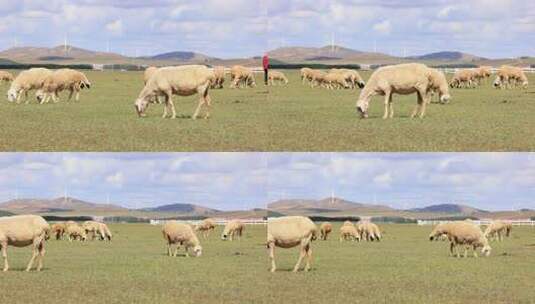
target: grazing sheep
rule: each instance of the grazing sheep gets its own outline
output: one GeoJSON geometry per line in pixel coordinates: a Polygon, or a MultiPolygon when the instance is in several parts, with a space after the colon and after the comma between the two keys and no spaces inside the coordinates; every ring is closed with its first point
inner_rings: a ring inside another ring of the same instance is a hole
{"type": "Polygon", "coordinates": [[[356,241],[360,241],[360,235],[357,229],[354,225],[342,225],[340,229],[340,237],[339,239],[341,243],[343,240],[356,241]]]}
{"type": "Polygon", "coordinates": [[[185,245],[186,257],[189,257],[189,248],[192,248],[195,257],[201,256],[202,252],[202,248],[198,239],[190,225],[182,223],[175,221],[167,221],[164,225],[162,230],[163,236],[167,243],[167,254],[170,256],[176,257],[178,249],[181,245],[185,245]],[[176,245],[174,252],[172,252],[172,245],[176,245]]]}
{"type": "Polygon", "coordinates": [[[20,103],[22,94],[24,94],[26,100],[25,104],[29,104],[28,92],[32,90],[37,90],[41,88],[45,79],[52,74],[51,70],[44,68],[31,68],[31,69],[20,72],[17,76],[13,81],[7,93],[8,101],[20,103]]]}
{"type": "Polygon", "coordinates": [[[234,236],[239,238],[237,239],[241,239],[242,233],[243,235],[244,224],[238,220],[230,220],[225,226],[222,234],[221,237],[222,240],[228,240],[233,241],[234,236]]]}
{"type": "Polygon", "coordinates": [[[310,86],[313,88],[317,86],[319,86],[326,87],[325,83],[325,79],[326,73],[322,71],[318,70],[312,70],[310,76],[310,86]]]}
{"type": "Polygon", "coordinates": [[[144,84],[146,85],[149,80],[154,74],[158,69],[158,67],[150,66],[151,67],[147,67],[144,72],[144,84]]]}
{"type": "Polygon", "coordinates": [[[112,234],[106,224],[100,222],[94,221],[87,221],[82,224],[82,226],[87,235],[91,234],[91,240],[94,240],[97,235],[99,236],[100,240],[106,240],[111,241],[112,237],[112,234]]]}
{"type": "Polygon", "coordinates": [[[144,117],[146,110],[151,99],[164,95],[165,99],[165,104],[163,118],[168,117],[168,107],[172,111],[171,118],[176,118],[176,112],[174,104],[172,100],[172,95],[187,96],[199,94],[200,98],[197,108],[192,117],[193,119],[197,118],[202,106],[208,107],[205,118],[208,118],[210,114],[211,103],[211,99],[208,93],[210,85],[215,77],[213,71],[202,65],[187,65],[176,67],[167,67],[159,68],[149,80],[140,93],[135,103],[135,108],[139,117],[144,117]]]}
{"type": "Polygon", "coordinates": [[[325,88],[332,90],[333,89],[345,89],[350,88],[350,86],[347,80],[345,75],[340,73],[330,73],[330,72],[324,75],[323,76],[322,81],[325,88]]]}
{"type": "Polygon", "coordinates": [[[230,88],[240,88],[242,84],[245,87],[256,87],[256,83],[253,71],[249,68],[240,65],[236,65],[232,67],[230,72],[231,78],[230,88]]]}
{"type": "Polygon", "coordinates": [[[43,264],[43,260],[45,252],[45,241],[46,237],[49,233],[50,226],[48,224],[41,216],[31,215],[18,215],[0,218],[0,247],[4,263],[3,271],[9,271],[9,266],[7,258],[7,247],[9,246],[20,247],[33,246],[33,253],[25,271],[30,271],[36,258],[38,259],[37,271],[41,271],[43,264]]]}
{"type": "Polygon", "coordinates": [[[216,225],[216,224],[214,220],[210,218],[206,218],[208,219],[204,219],[199,225],[198,224],[195,228],[196,231],[200,231],[203,233],[203,237],[206,238],[209,236],[210,232],[214,230],[216,225]]]}
{"type": "Polygon", "coordinates": [[[12,74],[6,71],[0,71],[0,85],[3,82],[9,82],[13,81],[14,77],[12,74]]]}
{"type": "Polygon", "coordinates": [[[528,79],[522,68],[504,65],[498,70],[497,75],[493,84],[494,87],[503,89],[506,88],[512,88],[517,85],[519,85],[525,89],[528,87],[528,79]]]}
{"type": "Polygon", "coordinates": [[[44,79],[42,86],[36,93],[36,97],[41,104],[50,102],[49,101],[51,97],[54,103],[59,102],[59,96],[58,94],[64,90],[69,90],[70,94],[69,93],[68,102],[72,99],[73,94],[75,94],[75,100],[79,102],[80,91],[85,88],[89,89],[92,85],[84,73],[71,69],[66,68],[64,69],[58,69],[44,79]]]}
{"type": "Polygon", "coordinates": [[[223,88],[223,84],[225,80],[225,67],[223,66],[215,66],[213,70],[214,70],[214,74],[215,78],[212,84],[211,83],[211,88],[214,89],[218,88],[221,89],[223,88]]]}
{"type": "Polygon", "coordinates": [[[353,226],[353,223],[351,221],[347,220],[345,222],[344,220],[343,226],[350,225],[348,226],[353,226]]]}
{"type": "Polygon", "coordinates": [[[430,99],[432,92],[438,91],[440,102],[447,102],[450,98],[446,83],[444,84],[445,79],[436,78],[437,73],[423,64],[409,63],[383,67],[379,68],[374,72],[361,92],[358,100],[356,104],[357,112],[364,118],[368,117],[368,109],[371,98],[376,95],[380,95],[385,96],[384,105],[384,112],[383,119],[392,118],[394,114],[392,104],[392,95],[395,93],[405,95],[416,93],[418,98],[418,103],[411,116],[415,117],[418,113],[420,118],[424,118],[426,106],[430,99]]]}
{"type": "Polygon", "coordinates": [[[66,224],[62,222],[58,222],[51,225],[50,233],[55,236],[56,240],[64,239],[62,238],[64,237],[66,230],[67,226],[66,224]]]}
{"type": "Polygon", "coordinates": [[[382,237],[379,227],[375,224],[370,222],[363,222],[358,225],[358,229],[357,230],[359,233],[360,237],[362,240],[371,241],[380,241],[382,237]]]}
{"type": "Polygon", "coordinates": [[[268,219],[267,236],[267,246],[269,250],[269,256],[271,260],[271,272],[275,272],[276,268],[274,252],[275,247],[286,248],[292,248],[300,245],[300,254],[298,260],[293,269],[293,272],[297,272],[299,269],[303,259],[306,255],[307,258],[304,270],[309,272],[310,264],[312,258],[311,241],[316,239],[317,235],[317,229],[314,223],[309,218],[300,216],[286,216],[284,217],[268,219]]]}
{"type": "Polygon", "coordinates": [[[287,78],[282,72],[278,71],[269,71],[268,76],[268,80],[270,85],[275,85],[276,83],[277,80],[279,84],[288,84],[288,80],[287,78]]]}
{"type": "Polygon", "coordinates": [[[512,227],[511,223],[499,220],[496,220],[491,223],[486,229],[484,233],[485,237],[489,238],[491,240],[495,240],[502,241],[503,239],[503,235],[504,233],[506,237],[509,237],[512,227]]]}
{"type": "Polygon", "coordinates": [[[484,80],[485,80],[491,77],[491,68],[493,67],[486,66],[482,66],[475,69],[474,68],[475,73],[475,77],[477,80],[480,85],[484,80]]]}
{"type": "Polygon", "coordinates": [[[304,85],[307,80],[309,83],[313,80],[312,79],[313,70],[309,68],[305,67],[303,68],[301,68],[300,71],[302,83],[304,85]]]}
{"type": "Polygon", "coordinates": [[[328,235],[332,232],[332,224],[328,222],[323,222],[320,226],[320,239],[323,240],[327,240],[328,235]]]}
{"type": "Polygon", "coordinates": [[[475,87],[478,83],[477,79],[479,74],[475,70],[471,69],[460,69],[455,72],[450,82],[449,86],[452,88],[471,88],[475,87]]]}
{"type": "Polygon", "coordinates": [[[337,73],[343,75],[344,79],[348,83],[349,87],[353,89],[357,87],[362,88],[365,86],[365,83],[360,75],[357,71],[349,69],[334,69],[334,68],[329,71],[329,73],[337,73]]]}
{"type": "Polygon", "coordinates": [[[83,227],[77,224],[74,225],[70,224],[72,225],[67,225],[65,232],[70,242],[72,242],[72,240],[86,241],[87,240],[87,236],[86,232],[83,227]]]}
{"type": "Polygon", "coordinates": [[[488,240],[487,239],[479,227],[472,222],[466,221],[456,221],[454,222],[442,223],[435,227],[429,237],[431,241],[444,235],[446,235],[450,242],[450,256],[455,254],[453,252],[455,248],[457,252],[456,256],[460,258],[460,253],[457,247],[460,246],[465,246],[465,251],[464,256],[467,257],[467,251],[468,247],[472,247],[474,256],[477,257],[476,248],[482,247],[481,252],[487,256],[490,255],[491,248],[488,244],[488,240]]]}

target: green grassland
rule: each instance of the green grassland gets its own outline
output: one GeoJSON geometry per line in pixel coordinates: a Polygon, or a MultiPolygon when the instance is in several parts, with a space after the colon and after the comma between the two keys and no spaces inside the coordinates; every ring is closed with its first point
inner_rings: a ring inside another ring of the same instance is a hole
{"type": "MultiPolygon", "coordinates": [[[[155,104],[149,108],[148,118],[138,119],[132,104],[142,87],[142,74],[138,72],[100,72],[88,71],[87,75],[93,83],[91,90],[82,92],[80,102],[39,105],[34,101],[29,105],[7,103],[5,96],[8,86],[4,84],[0,86],[2,120],[0,120],[0,151],[7,151],[526,151],[535,149],[535,138],[532,131],[535,127],[535,86],[535,77],[529,74],[531,86],[526,90],[494,90],[489,82],[477,89],[451,89],[452,101],[448,104],[430,104],[424,120],[407,118],[416,103],[416,96],[394,96],[395,119],[385,121],[381,119],[383,108],[382,97],[377,97],[371,102],[370,119],[359,119],[355,110],[359,90],[343,90],[331,91],[302,85],[297,71],[286,71],[290,80],[289,86],[265,87],[257,75],[257,88],[211,90],[213,105],[212,117],[208,120],[201,119],[194,121],[190,119],[199,97],[174,97],[179,117],[174,120],[160,118],[164,106],[155,104]]],[[[369,78],[370,72],[362,72],[365,79],[369,78]]]]}
{"type": "Polygon", "coordinates": [[[266,258],[265,249],[265,226],[247,226],[241,241],[222,241],[219,237],[223,228],[219,227],[207,240],[200,239],[203,246],[203,256],[186,258],[182,248],[176,258],[166,256],[166,247],[159,226],[151,226],[147,224],[118,224],[110,226],[115,238],[111,243],[96,241],[89,241],[84,243],[52,240],[47,242],[44,268],[40,273],[34,272],[27,273],[23,271],[30,257],[30,248],[17,249],[10,247],[8,253],[11,268],[9,272],[0,274],[0,303],[176,303],[251,303],[261,301],[263,296],[268,293],[266,282],[269,273],[264,271],[266,258]]]}
{"type": "Polygon", "coordinates": [[[328,241],[315,241],[312,246],[314,259],[310,273],[300,272],[296,274],[290,272],[296,261],[298,253],[297,249],[277,249],[275,253],[279,270],[269,278],[269,285],[273,291],[269,298],[272,302],[297,303],[533,303],[535,299],[535,290],[532,285],[535,280],[535,229],[531,227],[515,228],[511,237],[500,243],[491,243],[493,251],[490,257],[458,259],[449,256],[448,242],[428,242],[431,226],[419,227],[415,225],[380,225],[385,234],[381,243],[372,242],[339,242],[338,235],[339,225],[335,227],[328,241]]]}
{"type": "Polygon", "coordinates": [[[30,256],[30,248],[9,248],[10,272],[0,274],[0,303],[156,303],[461,303],[529,303],[535,300],[533,285],[535,278],[535,229],[531,227],[515,228],[511,237],[500,243],[492,243],[493,251],[489,258],[449,258],[447,242],[430,242],[427,237],[431,228],[412,225],[381,225],[385,239],[379,243],[338,242],[338,225],[327,241],[313,241],[313,259],[311,272],[291,273],[298,254],[297,248],[276,250],[278,270],[275,274],[269,273],[269,262],[265,245],[266,226],[247,226],[245,236],[241,241],[230,242],[220,240],[221,226],[206,240],[201,239],[204,254],[199,258],[179,256],[175,258],[165,256],[165,247],[159,227],[145,224],[119,224],[110,226],[115,237],[112,242],[89,241],[85,243],[48,240],[44,271],[27,273],[23,271],[30,256]]]}

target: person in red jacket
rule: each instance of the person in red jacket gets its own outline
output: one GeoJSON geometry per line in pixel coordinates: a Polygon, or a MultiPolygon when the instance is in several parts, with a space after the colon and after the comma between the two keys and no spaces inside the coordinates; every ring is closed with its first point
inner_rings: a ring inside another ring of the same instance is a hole
{"type": "Polygon", "coordinates": [[[262,61],[264,72],[264,81],[265,85],[268,85],[268,76],[269,62],[269,58],[267,53],[265,53],[262,59],[262,61]]]}

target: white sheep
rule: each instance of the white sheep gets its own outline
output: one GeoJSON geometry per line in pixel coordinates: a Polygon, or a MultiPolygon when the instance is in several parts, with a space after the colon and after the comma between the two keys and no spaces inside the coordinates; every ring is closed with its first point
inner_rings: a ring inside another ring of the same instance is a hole
{"type": "Polygon", "coordinates": [[[37,90],[36,97],[41,104],[50,102],[49,101],[51,97],[54,103],[59,102],[59,93],[67,89],[70,93],[68,99],[69,102],[75,92],[75,100],[79,102],[79,97],[81,89],[89,89],[92,85],[84,73],[71,69],[66,68],[64,69],[58,69],[44,79],[43,83],[40,89],[37,90]]]}
{"type": "Polygon", "coordinates": [[[14,80],[14,76],[10,73],[6,71],[0,71],[0,85],[3,82],[10,82],[14,80]]]}
{"type": "Polygon", "coordinates": [[[225,67],[223,66],[216,66],[213,68],[214,72],[215,78],[211,86],[212,89],[216,89],[217,88],[222,89],[225,79],[225,67]]]}
{"type": "Polygon", "coordinates": [[[25,271],[30,271],[36,258],[38,260],[37,271],[41,271],[43,264],[43,260],[45,252],[45,239],[46,239],[50,229],[49,225],[41,216],[31,215],[19,215],[15,216],[4,217],[0,218],[0,247],[4,262],[4,266],[3,271],[8,271],[9,267],[7,256],[7,246],[24,247],[32,245],[33,249],[33,253],[25,271]]]}
{"type": "Polygon", "coordinates": [[[226,224],[222,233],[221,238],[223,240],[228,240],[233,241],[234,237],[238,237],[238,239],[241,239],[242,233],[243,235],[244,225],[241,221],[237,220],[231,220],[226,224]]]}
{"type": "Polygon", "coordinates": [[[276,83],[281,84],[288,84],[288,80],[286,76],[282,72],[278,71],[269,71],[268,76],[268,83],[271,85],[275,85],[276,83]]]}
{"type": "Polygon", "coordinates": [[[230,88],[240,88],[242,84],[244,87],[255,87],[256,83],[253,71],[245,66],[236,65],[232,67],[230,72],[231,78],[230,88]]]}
{"type": "Polygon", "coordinates": [[[51,70],[44,68],[31,68],[31,69],[20,72],[17,76],[12,82],[7,94],[8,101],[20,103],[22,95],[24,95],[26,100],[25,104],[29,104],[28,92],[32,90],[37,90],[41,88],[46,77],[52,74],[51,70]]]}
{"type": "Polygon", "coordinates": [[[198,116],[202,106],[207,106],[206,118],[210,117],[211,99],[208,93],[211,84],[215,77],[213,71],[202,65],[186,65],[177,67],[167,67],[159,68],[149,80],[138,96],[135,102],[135,108],[138,116],[143,117],[151,99],[156,98],[162,95],[165,97],[165,104],[163,118],[168,117],[168,107],[172,111],[171,118],[176,118],[176,112],[172,97],[173,95],[186,96],[199,94],[200,98],[198,105],[192,117],[194,120],[198,116]]]}
{"type": "Polygon", "coordinates": [[[368,117],[368,109],[371,98],[376,95],[380,95],[385,96],[384,105],[384,112],[383,119],[392,118],[394,114],[392,103],[392,97],[393,93],[405,95],[416,93],[418,98],[418,103],[411,116],[415,117],[418,113],[420,118],[424,118],[426,106],[431,97],[431,93],[438,91],[440,102],[447,102],[450,98],[447,82],[443,79],[434,79],[438,75],[435,71],[422,64],[411,63],[388,66],[379,68],[374,72],[361,92],[358,100],[356,104],[357,112],[364,118],[368,117]]]}
{"type": "Polygon", "coordinates": [[[508,238],[510,234],[512,229],[512,226],[510,222],[506,222],[501,220],[496,220],[491,223],[486,229],[484,233],[487,238],[490,238],[494,240],[502,241],[503,240],[503,236],[504,234],[508,238]]]}
{"type": "Polygon", "coordinates": [[[195,257],[201,256],[202,252],[202,247],[191,226],[187,224],[176,222],[178,221],[168,221],[163,225],[162,232],[163,236],[166,241],[167,245],[167,255],[176,257],[178,249],[181,245],[185,245],[186,257],[189,257],[189,253],[188,251],[191,247],[195,257]],[[176,245],[175,249],[172,253],[172,246],[176,245]]]}
{"type": "Polygon", "coordinates": [[[271,262],[271,272],[276,272],[276,267],[274,251],[275,247],[286,248],[300,247],[300,254],[298,260],[293,269],[293,272],[297,272],[299,269],[303,259],[306,255],[307,258],[304,270],[307,271],[310,269],[310,264],[312,257],[311,241],[316,239],[317,235],[317,229],[314,223],[309,218],[300,216],[286,216],[284,217],[268,219],[267,236],[267,246],[269,250],[269,255],[271,262]]]}
{"type": "Polygon", "coordinates": [[[199,224],[195,227],[195,230],[203,233],[203,237],[206,238],[209,236],[210,232],[214,230],[216,225],[216,224],[214,220],[210,218],[206,218],[208,219],[205,219],[199,224]]]}
{"type": "Polygon", "coordinates": [[[357,229],[354,225],[342,225],[340,228],[340,236],[339,241],[341,242],[345,240],[354,241],[360,241],[361,239],[360,235],[357,229]]]}
{"type": "Polygon", "coordinates": [[[440,235],[446,234],[450,242],[450,254],[453,254],[453,249],[456,248],[457,254],[457,258],[461,256],[457,247],[461,246],[465,247],[464,257],[467,257],[468,248],[472,248],[473,250],[474,257],[478,257],[476,252],[477,248],[481,247],[481,252],[487,256],[490,256],[491,248],[488,243],[487,239],[479,227],[472,222],[466,221],[457,221],[446,224],[442,224],[434,229],[430,236],[430,240],[431,240],[440,235]]]}

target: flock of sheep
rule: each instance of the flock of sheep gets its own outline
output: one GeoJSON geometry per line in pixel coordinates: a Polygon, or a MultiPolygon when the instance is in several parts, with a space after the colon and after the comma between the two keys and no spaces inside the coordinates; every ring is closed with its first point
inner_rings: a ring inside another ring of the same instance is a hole
{"type": "MultiPolygon", "coordinates": [[[[277,271],[274,252],[275,247],[286,248],[299,247],[300,252],[298,260],[293,269],[296,273],[300,268],[303,260],[306,256],[305,271],[309,271],[312,258],[312,241],[318,239],[318,229],[313,221],[307,217],[299,216],[288,216],[277,218],[268,219],[267,238],[267,245],[271,262],[271,272],[277,271]]],[[[450,253],[453,257],[455,249],[457,257],[461,257],[459,248],[465,248],[464,257],[467,257],[468,249],[472,249],[474,257],[478,257],[476,250],[480,247],[482,254],[489,257],[491,250],[488,239],[503,240],[503,236],[509,237],[513,226],[509,222],[498,220],[493,222],[483,231],[470,220],[440,223],[429,234],[429,240],[448,240],[450,244],[450,253]]],[[[355,225],[348,220],[340,227],[340,241],[380,241],[382,237],[381,231],[376,224],[366,221],[360,222],[355,225]]],[[[325,222],[320,225],[319,232],[319,240],[326,240],[333,229],[331,223],[325,222]]]]}
{"type": "MultiPolygon", "coordinates": [[[[30,271],[37,259],[37,272],[42,269],[45,250],[45,242],[52,237],[59,241],[67,238],[71,243],[74,239],[83,242],[89,238],[93,241],[97,236],[101,240],[112,241],[112,233],[105,223],[94,221],[86,221],[81,224],[73,221],[57,222],[50,225],[43,217],[35,215],[18,215],[16,216],[0,217],[0,248],[4,262],[3,271],[9,271],[7,256],[7,246],[22,247],[32,246],[33,255],[25,271],[30,271]]],[[[190,250],[195,256],[200,256],[203,250],[195,232],[199,232],[206,238],[215,229],[216,223],[211,219],[205,219],[199,224],[195,226],[175,221],[167,221],[161,230],[167,246],[167,252],[169,256],[176,256],[179,247],[184,245],[187,257],[190,250]]],[[[240,239],[246,226],[238,220],[231,220],[225,225],[221,237],[224,240],[240,239]]]]}
{"type": "MultiPolygon", "coordinates": [[[[438,94],[440,103],[446,103],[451,99],[448,88],[471,88],[481,84],[483,80],[492,76],[490,67],[458,70],[449,82],[441,71],[418,63],[409,63],[386,66],[376,69],[366,83],[357,71],[349,69],[331,69],[326,72],[303,67],[300,72],[303,85],[307,83],[312,87],[322,87],[328,89],[362,89],[355,107],[362,118],[368,117],[368,108],[372,97],[376,95],[384,96],[384,112],[383,119],[392,118],[394,114],[392,94],[406,95],[417,94],[417,104],[410,117],[424,117],[426,108],[434,94],[438,94]]],[[[164,103],[163,117],[176,118],[176,110],[172,99],[172,95],[187,96],[198,94],[200,98],[196,109],[192,116],[193,120],[199,116],[202,109],[206,109],[204,118],[209,118],[212,104],[208,89],[222,89],[225,81],[226,68],[222,66],[211,68],[201,65],[186,65],[156,68],[151,66],[144,71],[144,86],[135,102],[135,108],[138,115],[143,117],[150,103],[164,103]]],[[[34,68],[20,72],[15,78],[8,72],[0,71],[0,81],[12,82],[7,94],[8,100],[20,103],[23,95],[29,103],[28,92],[35,89],[38,103],[48,103],[50,99],[59,102],[59,93],[65,90],[70,91],[69,101],[75,93],[75,99],[79,100],[80,90],[91,88],[91,83],[83,73],[72,69],[60,69],[53,71],[43,68],[34,68]]],[[[504,65],[497,72],[493,85],[497,88],[513,88],[519,86],[527,89],[529,79],[521,68],[504,65]]],[[[254,71],[247,67],[237,65],[230,68],[230,88],[244,88],[256,86],[254,71]]],[[[281,71],[269,71],[268,85],[288,84],[288,79],[281,71]]]]}

